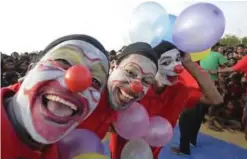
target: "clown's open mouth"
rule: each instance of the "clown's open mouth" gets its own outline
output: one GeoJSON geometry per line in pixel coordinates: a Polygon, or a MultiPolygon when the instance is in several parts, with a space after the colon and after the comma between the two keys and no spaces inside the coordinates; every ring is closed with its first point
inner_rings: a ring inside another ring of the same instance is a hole
{"type": "Polygon", "coordinates": [[[172,83],[172,84],[177,82],[178,80],[178,75],[171,76],[167,75],[167,78],[170,83],[172,83]]]}
{"type": "Polygon", "coordinates": [[[115,94],[117,101],[119,105],[120,106],[125,107],[126,105],[131,103],[135,101],[139,98],[139,95],[134,94],[133,92],[126,88],[122,88],[118,87],[116,90],[116,94],[115,94]]]}
{"type": "Polygon", "coordinates": [[[55,122],[61,124],[65,124],[72,120],[79,115],[83,114],[81,113],[83,112],[79,109],[78,104],[65,98],[64,97],[52,94],[43,94],[42,97],[42,104],[43,106],[46,119],[51,120],[49,121],[55,122]]]}

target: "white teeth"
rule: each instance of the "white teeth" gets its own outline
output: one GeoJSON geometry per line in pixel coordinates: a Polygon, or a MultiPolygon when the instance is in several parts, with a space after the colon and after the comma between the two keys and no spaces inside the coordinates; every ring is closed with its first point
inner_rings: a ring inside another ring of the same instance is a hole
{"type": "Polygon", "coordinates": [[[126,93],[121,89],[120,90],[121,92],[124,97],[129,99],[131,99],[129,100],[134,99],[134,97],[126,93]]]}
{"type": "Polygon", "coordinates": [[[69,107],[74,110],[77,111],[77,107],[72,103],[70,103],[70,102],[63,99],[57,96],[53,95],[46,95],[46,98],[52,101],[60,102],[61,103],[68,106],[69,107]]]}

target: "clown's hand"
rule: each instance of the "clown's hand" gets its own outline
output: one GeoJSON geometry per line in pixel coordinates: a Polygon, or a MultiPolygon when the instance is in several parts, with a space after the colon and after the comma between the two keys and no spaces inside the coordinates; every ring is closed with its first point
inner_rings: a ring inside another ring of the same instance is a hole
{"type": "Polygon", "coordinates": [[[189,64],[193,63],[193,62],[190,55],[187,53],[181,53],[181,60],[184,66],[185,65],[189,64]]]}

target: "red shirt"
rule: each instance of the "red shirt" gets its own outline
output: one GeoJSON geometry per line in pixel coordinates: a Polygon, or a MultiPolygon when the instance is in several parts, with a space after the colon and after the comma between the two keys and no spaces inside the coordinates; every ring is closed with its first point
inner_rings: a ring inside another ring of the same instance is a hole
{"type": "Polygon", "coordinates": [[[175,85],[167,87],[165,91],[161,94],[156,94],[152,88],[149,89],[148,93],[140,102],[147,110],[150,116],[161,116],[167,119],[171,123],[174,128],[180,114],[186,106],[187,107],[191,107],[197,104],[198,101],[201,96],[201,92],[198,89],[194,88],[189,88],[181,82],[180,82],[175,85]]]}
{"type": "MultiPolygon", "coordinates": [[[[242,72],[247,74],[247,55],[246,55],[240,60],[232,67],[234,71],[237,71],[242,72]]],[[[246,89],[246,94],[247,92],[247,87],[246,89]]]]}
{"type": "Polygon", "coordinates": [[[192,107],[196,105],[200,98],[202,94],[196,81],[185,69],[182,74],[181,74],[179,78],[179,82],[177,84],[170,86],[168,86],[162,94],[156,94],[152,88],[149,89],[147,94],[140,102],[147,110],[150,116],[161,116],[167,119],[171,123],[174,128],[180,114],[186,106],[187,107],[192,107]]]}
{"type": "Polygon", "coordinates": [[[242,59],[237,62],[233,67],[233,70],[245,73],[247,73],[247,55],[245,55],[242,59]]]}
{"type": "Polygon", "coordinates": [[[23,143],[21,141],[17,136],[17,135],[9,120],[7,115],[5,111],[4,103],[4,99],[8,97],[13,96],[18,89],[20,85],[16,84],[10,89],[12,87],[6,88],[1,88],[1,158],[4,159],[18,159],[22,158],[29,159],[57,159],[58,157],[57,147],[56,144],[51,145],[46,147],[45,151],[42,152],[33,150],[23,143]]]}
{"type": "Polygon", "coordinates": [[[101,99],[97,107],[89,117],[82,123],[78,126],[78,128],[87,129],[94,132],[95,133],[102,139],[103,139],[108,131],[111,124],[115,121],[116,117],[116,111],[111,108],[108,103],[108,98],[107,91],[105,91],[102,95],[101,99]]]}

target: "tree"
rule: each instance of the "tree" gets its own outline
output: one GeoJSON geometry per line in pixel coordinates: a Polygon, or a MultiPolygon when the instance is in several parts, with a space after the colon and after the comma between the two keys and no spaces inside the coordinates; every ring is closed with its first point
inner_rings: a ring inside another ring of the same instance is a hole
{"type": "Polygon", "coordinates": [[[246,47],[247,45],[247,37],[243,37],[242,39],[241,37],[241,43],[245,45],[246,47]]]}
{"type": "MultiPolygon", "coordinates": [[[[221,44],[228,46],[234,46],[241,43],[241,39],[239,38],[235,35],[232,35],[228,34],[224,36],[220,41],[221,44]]],[[[243,39],[242,40],[243,42],[243,39]]]]}

